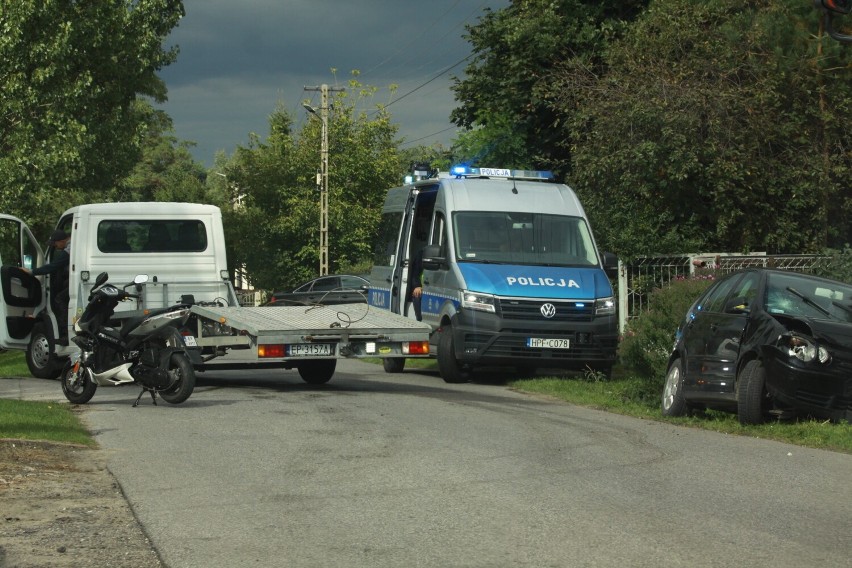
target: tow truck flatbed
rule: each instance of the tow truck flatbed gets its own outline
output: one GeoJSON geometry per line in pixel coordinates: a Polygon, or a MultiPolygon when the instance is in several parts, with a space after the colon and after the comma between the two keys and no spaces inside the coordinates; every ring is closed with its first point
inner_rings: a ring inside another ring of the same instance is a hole
{"type": "Polygon", "coordinates": [[[193,305],[190,310],[196,317],[194,332],[197,344],[205,353],[204,362],[196,367],[203,369],[215,369],[277,366],[291,369],[306,360],[375,357],[406,357],[428,356],[430,325],[361,303],[335,305],[236,307],[203,306],[193,305]]]}

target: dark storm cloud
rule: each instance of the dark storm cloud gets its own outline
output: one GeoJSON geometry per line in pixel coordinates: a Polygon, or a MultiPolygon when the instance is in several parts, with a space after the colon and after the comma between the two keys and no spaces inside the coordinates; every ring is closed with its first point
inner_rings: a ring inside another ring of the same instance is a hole
{"type": "MultiPolygon", "coordinates": [[[[173,117],[177,138],[196,142],[195,158],[209,165],[218,149],[231,153],[237,145],[246,143],[250,132],[266,135],[267,119],[279,101],[296,114],[303,99],[318,100],[315,93],[305,92],[303,86],[345,84],[354,68],[361,72],[360,82],[383,89],[375,101],[388,102],[417,88],[469,55],[469,45],[462,37],[465,23],[475,23],[486,7],[497,9],[507,6],[509,0],[433,0],[427,3],[413,0],[361,0],[354,2],[335,0],[250,0],[238,3],[232,0],[185,0],[186,15],[166,42],[181,49],[177,62],[160,72],[169,90],[169,102],[162,107],[173,117]],[[386,87],[397,83],[398,93],[392,98],[386,87]]],[[[447,117],[455,105],[449,87],[451,75],[463,73],[464,63],[389,107],[395,121],[400,127],[400,135],[411,141],[451,127],[447,117]]],[[[449,142],[452,131],[421,142],[449,142]]]]}

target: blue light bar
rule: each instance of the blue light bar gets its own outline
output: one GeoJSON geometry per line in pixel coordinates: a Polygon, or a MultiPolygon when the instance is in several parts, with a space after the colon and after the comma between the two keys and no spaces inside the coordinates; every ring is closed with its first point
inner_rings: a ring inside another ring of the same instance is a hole
{"type": "Polygon", "coordinates": [[[451,174],[457,178],[468,177],[491,177],[517,179],[538,180],[554,180],[554,175],[549,171],[525,170],[514,170],[502,168],[483,168],[472,167],[462,164],[451,167],[451,174]]]}

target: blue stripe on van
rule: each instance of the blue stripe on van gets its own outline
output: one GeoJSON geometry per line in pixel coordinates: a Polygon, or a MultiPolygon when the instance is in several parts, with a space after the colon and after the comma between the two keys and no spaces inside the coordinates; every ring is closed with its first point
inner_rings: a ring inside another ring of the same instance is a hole
{"type": "Polygon", "coordinates": [[[609,281],[602,269],[598,267],[576,268],[490,264],[480,264],[459,262],[458,266],[466,282],[466,289],[500,296],[563,299],[592,299],[613,296],[613,291],[609,281]]]}

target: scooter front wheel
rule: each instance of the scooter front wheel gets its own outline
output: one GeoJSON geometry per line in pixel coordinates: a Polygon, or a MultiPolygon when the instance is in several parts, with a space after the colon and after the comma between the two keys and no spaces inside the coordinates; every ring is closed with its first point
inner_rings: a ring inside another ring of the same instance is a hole
{"type": "Polygon", "coordinates": [[[187,400],[193,392],[196,380],[194,370],[192,365],[186,356],[182,354],[173,354],[170,359],[168,372],[175,380],[173,386],[167,390],[160,391],[159,394],[162,399],[171,404],[179,404],[187,400]]]}
{"type": "Polygon", "coordinates": [[[89,368],[74,362],[68,361],[63,368],[60,377],[62,385],[62,389],[65,396],[69,401],[75,404],[84,404],[91,400],[97,388],[97,384],[92,380],[91,371],[89,368]]]}

